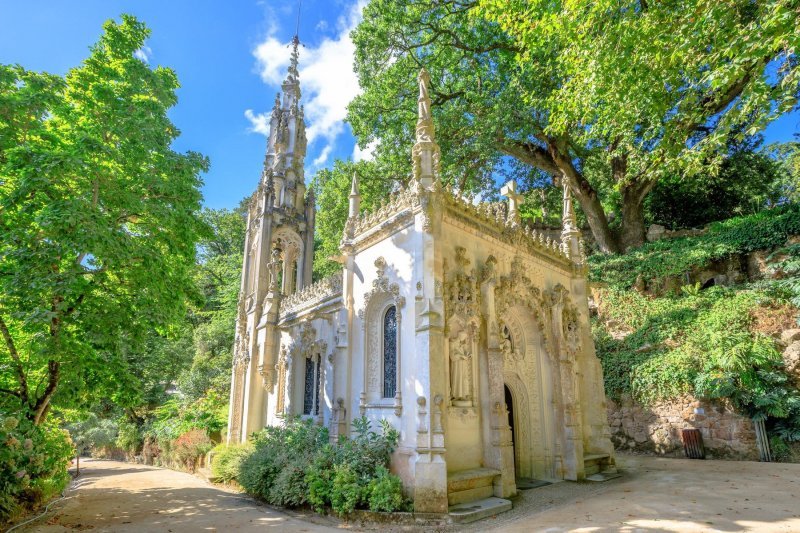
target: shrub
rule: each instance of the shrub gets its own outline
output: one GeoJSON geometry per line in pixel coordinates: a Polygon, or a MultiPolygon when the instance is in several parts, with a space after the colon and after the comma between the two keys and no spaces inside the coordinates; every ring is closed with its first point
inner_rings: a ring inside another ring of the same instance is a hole
{"type": "Polygon", "coordinates": [[[8,520],[19,508],[32,508],[62,491],[69,481],[68,467],[74,454],[74,449],[68,433],[50,424],[35,426],[23,416],[9,416],[0,421],[0,521],[8,520]]]}
{"type": "Polygon", "coordinates": [[[118,437],[119,430],[117,422],[115,420],[104,418],[100,418],[94,413],[81,413],[80,419],[69,424],[65,427],[69,432],[78,454],[82,455],[88,452],[94,453],[96,450],[107,449],[114,445],[118,437]]]}
{"type": "Polygon", "coordinates": [[[216,480],[225,483],[229,483],[236,480],[242,461],[252,452],[252,448],[249,444],[231,445],[220,444],[212,450],[212,460],[211,467],[212,477],[216,480]]]}
{"type": "Polygon", "coordinates": [[[193,429],[179,436],[174,443],[174,455],[176,460],[184,467],[193,473],[197,466],[198,460],[212,449],[213,443],[204,430],[197,429],[193,429]]]}
{"type": "Polygon", "coordinates": [[[372,431],[368,420],[363,417],[353,421],[354,437],[350,439],[343,438],[336,446],[328,443],[327,429],[315,425],[309,420],[287,419],[283,426],[266,428],[254,436],[252,447],[240,461],[236,479],[247,492],[261,498],[274,505],[297,506],[309,503],[319,512],[329,506],[339,515],[347,514],[358,508],[373,508],[377,510],[392,511],[404,507],[401,480],[388,472],[390,455],[398,441],[399,433],[385,421],[381,421],[381,432],[372,431]]]}
{"type": "Polygon", "coordinates": [[[331,496],[331,507],[338,515],[346,515],[352,512],[356,507],[361,505],[366,500],[367,494],[367,489],[355,470],[349,463],[339,464],[334,467],[331,496]]]}
{"type": "Polygon", "coordinates": [[[689,393],[702,398],[730,400],[737,410],[747,416],[766,420],[768,429],[788,442],[800,439],[800,392],[793,386],[783,368],[783,362],[774,340],[757,331],[754,322],[757,310],[768,312],[771,302],[760,290],[714,287],[696,294],[688,292],[683,295],[655,298],[643,296],[636,291],[603,290],[599,315],[601,321],[594,326],[597,352],[603,367],[607,395],[615,399],[628,394],[643,405],[670,399],[689,393]],[[606,328],[609,323],[628,333],[623,339],[614,339],[606,328]]]}
{"type": "Polygon", "coordinates": [[[124,450],[128,455],[130,457],[134,456],[140,449],[143,443],[143,437],[139,428],[136,424],[124,419],[121,419],[118,424],[118,434],[116,442],[116,446],[124,450]]]}
{"type": "Polygon", "coordinates": [[[385,467],[379,466],[376,470],[376,476],[370,482],[368,488],[368,498],[370,511],[380,511],[391,512],[403,508],[404,500],[402,493],[402,483],[399,477],[390,473],[385,467]]]}
{"type": "Polygon", "coordinates": [[[319,450],[315,456],[313,461],[307,469],[305,481],[308,487],[308,501],[317,512],[321,512],[327,507],[331,507],[331,497],[333,490],[333,479],[335,466],[339,460],[339,453],[340,447],[327,444],[319,450]]]}
{"type": "Polygon", "coordinates": [[[682,277],[686,272],[732,255],[748,253],[757,250],[770,250],[783,246],[791,235],[800,235],[800,205],[793,204],[760,212],[754,215],[734,218],[711,225],[707,233],[700,236],[661,240],[646,244],[623,255],[594,255],[589,258],[590,278],[597,281],[602,281],[619,288],[631,288],[640,275],[648,281],[668,277],[682,277]]]}
{"type": "Polygon", "coordinates": [[[317,426],[309,420],[291,418],[286,420],[282,426],[268,427],[255,435],[253,443],[253,451],[242,460],[237,480],[247,492],[275,505],[297,506],[307,502],[308,487],[305,479],[306,467],[313,462],[316,454],[328,440],[327,428],[317,426]]]}

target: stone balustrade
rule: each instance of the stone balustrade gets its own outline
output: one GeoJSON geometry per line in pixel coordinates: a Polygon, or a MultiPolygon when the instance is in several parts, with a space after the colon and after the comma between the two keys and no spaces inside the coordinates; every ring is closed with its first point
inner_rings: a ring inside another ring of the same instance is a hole
{"type": "Polygon", "coordinates": [[[282,299],[279,310],[281,316],[290,313],[295,313],[304,309],[341,295],[342,291],[342,272],[340,271],[314,283],[293,294],[282,299]]]}

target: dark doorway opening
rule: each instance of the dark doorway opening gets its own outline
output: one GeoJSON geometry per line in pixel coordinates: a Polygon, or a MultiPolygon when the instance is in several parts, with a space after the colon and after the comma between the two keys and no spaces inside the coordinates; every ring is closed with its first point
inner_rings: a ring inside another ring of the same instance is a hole
{"type": "Polygon", "coordinates": [[[511,430],[512,444],[515,472],[518,472],[516,448],[516,439],[514,423],[514,405],[512,393],[507,385],[504,385],[504,394],[506,407],[508,414],[508,424],[511,430]]]}

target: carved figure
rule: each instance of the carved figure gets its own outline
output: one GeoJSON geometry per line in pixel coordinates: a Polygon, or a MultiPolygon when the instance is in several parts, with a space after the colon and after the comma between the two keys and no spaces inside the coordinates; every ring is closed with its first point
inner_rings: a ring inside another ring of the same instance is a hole
{"type": "Polygon", "coordinates": [[[466,331],[461,331],[454,340],[451,351],[450,362],[451,394],[455,404],[458,402],[469,402],[471,397],[470,376],[469,365],[471,364],[472,352],[471,342],[466,331]]]}

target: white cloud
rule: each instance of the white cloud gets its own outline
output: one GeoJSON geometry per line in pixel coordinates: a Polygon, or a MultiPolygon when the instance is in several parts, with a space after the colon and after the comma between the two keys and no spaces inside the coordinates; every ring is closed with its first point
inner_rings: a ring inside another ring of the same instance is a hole
{"type": "Polygon", "coordinates": [[[320,32],[324,32],[329,29],[328,28],[328,24],[326,20],[320,20],[315,27],[315,30],[320,32]]]}
{"type": "Polygon", "coordinates": [[[354,147],[352,157],[353,161],[357,162],[363,160],[370,161],[374,160],[375,155],[375,151],[378,145],[379,141],[376,139],[371,142],[362,150],[357,143],[354,147]]]}
{"type": "Polygon", "coordinates": [[[269,133],[269,114],[267,113],[255,114],[252,109],[247,109],[244,113],[245,117],[250,121],[251,125],[250,131],[262,134],[268,137],[269,133]]]}
{"type": "Polygon", "coordinates": [[[152,51],[151,48],[147,46],[143,46],[143,47],[139,49],[134,52],[134,57],[145,63],[149,63],[149,59],[152,55],[152,51]]]}
{"type": "Polygon", "coordinates": [[[313,160],[313,166],[318,167],[324,164],[328,159],[333,148],[333,144],[327,144],[322,150],[318,157],[313,160]]]}
{"type": "MultiPolygon", "coordinates": [[[[357,77],[353,70],[354,45],[349,34],[361,20],[361,13],[368,0],[358,0],[336,21],[337,33],[332,37],[324,37],[317,47],[301,47],[299,70],[306,120],[309,145],[321,140],[326,144],[313,164],[317,166],[326,161],[332,151],[338,136],[344,132],[344,122],[347,104],[360,92],[357,77]]],[[[279,41],[272,29],[266,37],[254,50],[258,70],[263,81],[271,86],[279,86],[286,75],[290,50],[285,43],[279,41]]],[[[262,115],[251,112],[245,114],[253,126],[253,131],[264,133],[260,128],[262,115]]]]}

